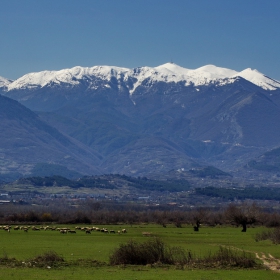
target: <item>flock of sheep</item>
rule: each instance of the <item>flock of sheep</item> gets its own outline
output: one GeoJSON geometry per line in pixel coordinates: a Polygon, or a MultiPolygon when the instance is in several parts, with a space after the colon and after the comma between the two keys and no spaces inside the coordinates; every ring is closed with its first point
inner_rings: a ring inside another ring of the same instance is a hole
{"type": "MultiPolygon", "coordinates": [[[[79,231],[83,231],[87,234],[91,234],[92,231],[96,231],[105,233],[109,233],[113,234],[118,233],[118,234],[127,233],[127,229],[117,230],[119,231],[111,230],[106,229],[108,228],[90,227],[80,227],[76,226],[75,229],[72,229],[64,227],[64,228],[49,226],[14,226],[13,229],[16,230],[21,230],[25,232],[28,232],[28,230],[38,231],[43,230],[47,231],[45,230],[57,231],[63,234],[71,233],[74,234],[79,230],[79,231]]],[[[9,224],[9,226],[5,225],[7,226],[0,226],[0,229],[4,230],[10,233],[12,228],[9,224]]]]}

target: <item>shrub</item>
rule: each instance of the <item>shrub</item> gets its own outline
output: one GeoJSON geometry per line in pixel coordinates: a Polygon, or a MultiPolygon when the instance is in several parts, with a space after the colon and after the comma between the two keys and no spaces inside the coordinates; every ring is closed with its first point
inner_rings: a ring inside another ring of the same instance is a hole
{"type": "Polygon", "coordinates": [[[42,267],[47,266],[57,266],[62,263],[64,263],[64,258],[58,255],[56,252],[52,251],[47,251],[49,252],[46,252],[41,255],[39,255],[29,261],[29,263],[34,264],[32,265],[42,267]]]}
{"type": "Polygon", "coordinates": [[[264,231],[256,234],[255,239],[257,241],[266,240],[270,240],[274,243],[272,244],[280,244],[280,227],[273,229],[275,230],[264,231]]]}
{"type": "Polygon", "coordinates": [[[0,265],[9,265],[18,264],[19,262],[14,258],[9,258],[6,252],[7,251],[3,251],[3,255],[4,256],[0,257],[0,265]]]}
{"type": "Polygon", "coordinates": [[[205,265],[209,265],[212,267],[233,267],[248,268],[252,268],[257,266],[257,264],[253,254],[245,252],[246,251],[239,251],[224,247],[220,247],[217,253],[213,254],[210,253],[209,256],[202,260],[205,264],[205,265]]]}
{"type": "Polygon", "coordinates": [[[158,238],[154,238],[143,243],[139,243],[133,240],[128,241],[126,244],[121,244],[119,248],[115,249],[115,250],[110,256],[110,264],[113,265],[125,264],[138,265],[142,265],[158,263],[167,264],[174,264],[180,262],[186,262],[187,258],[186,258],[184,250],[180,248],[170,248],[164,244],[162,240],[158,238]]]}

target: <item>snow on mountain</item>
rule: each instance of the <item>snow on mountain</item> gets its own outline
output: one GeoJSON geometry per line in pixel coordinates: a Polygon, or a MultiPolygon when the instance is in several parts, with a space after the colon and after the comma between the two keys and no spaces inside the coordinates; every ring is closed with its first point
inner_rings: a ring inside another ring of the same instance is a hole
{"type": "Polygon", "coordinates": [[[96,77],[109,81],[112,76],[118,77],[122,73],[124,73],[129,70],[125,68],[104,66],[84,67],[77,66],[70,69],[65,69],[57,71],[46,71],[31,73],[27,74],[16,80],[8,86],[8,90],[44,87],[53,84],[59,85],[63,83],[72,86],[77,85],[81,82],[78,80],[88,79],[90,80],[94,77],[96,77]]]}
{"type": "MultiPolygon", "coordinates": [[[[218,67],[214,65],[207,65],[193,70],[191,69],[184,68],[173,63],[167,63],[154,68],[146,67],[138,68],[141,69],[134,77],[137,78],[137,82],[134,84],[134,88],[129,93],[133,93],[138,86],[146,79],[148,79],[152,82],[157,82],[161,81],[166,82],[174,82],[176,83],[184,81],[186,86],[193,84],[195,86],[199,86],[208,85],[214,83],[221,86],[226,84],[233,83],[237,77],[241,77],[261,87],[266,90],[274,90],[280,87],[280,82],[274,80],[264,75],[256,70],[246,69],[240,72],[226,68],[218,67]]],[[[128,71],[127,74],[131,74],[128,71]]]]}
{"type": "Polygon", "coordinates": [[[248,68],[240,72],[233,76],[238,76],[243,78],[251,82],[256,85],[261,87],[266,90],[274,90],[278,88],[280,88],[280,82],[272,79],[259,72],[255,69],[248,68]]]}
{"type": "Polygon", "coordinates": [[[208,65],[201,67],[191,71],[192,74],[193,72],[193,75],[201,76],[202,77],[211,80],[223,79],[228,78],[236,74],[237,74],[237,72],[233,70],[225,68],[218,67],[214,65],[208,65]]]}
{"type": "MultiPolygon", "coordinates": [[[[214,83],[217,85],[223,85],[233,83],[237,77],[241,77],[261,87],[266,90],[274,90],[280,87],[280,82],[272,79],[255,70],[249,68],[239,72],[233,70],[212,65],[208,65],[195,69],[190,69],[184,68],[173,63],[168,63],[155,67],[142,67],[130,69],[112,66],[77,67],[56,71],[45,71],[34,73],[30,73],[25,75],[11,83],[5,83],[9,91],[19,89],[26,89],[39,88],[57,85],[71,86],[79,85],[81,81],[86,80],[89,88],[96,88],[94,81],[99,80],[105,81],[105,86],[110,86],[107,84],[114,77],[119,81],[122,79],[125,82],[133,78],[133,86],[130,90],[130,95],[145,81],[149,81],[149,85],[158,82],[175,83],[184,82],[186,86],[192,85],[199,86],[208,85],[214,83]]],[[[1,87],[1,78],[0,85],[1,87]]]]}
{"type": "Polygon", "coordinates": [[[182,81],[186,81],[187,73],[189,70],[185,68],[183,68],[175,64],[169,63],[153,68],[151,67],[142,67],[134,69],[127,73],[126,77],[128,80],[129,76],[131,76],[137,80],[134,84],[134,88],[130,90],[130,94],[133,94],[137,87],[141,85],[143,81],[148,79],[151,83],[160,82],[164,82],[169,83],[173,82],[177,83],[182,81]]]}
{"type": "Polygon", "coordinates": [[[3,87],[7,87],[12,81],[9,80],[0,76],[0,88],[3,87]]]}

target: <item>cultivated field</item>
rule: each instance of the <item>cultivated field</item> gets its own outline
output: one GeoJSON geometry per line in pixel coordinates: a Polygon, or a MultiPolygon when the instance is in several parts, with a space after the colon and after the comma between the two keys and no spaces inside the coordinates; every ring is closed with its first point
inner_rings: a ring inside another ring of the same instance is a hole
{"type": "Polygon", "coordinates": [[[242,233],[240,228],[228,227],[202,227],[199,232],[194,232],[192,227],[186,225],[179,229],[170,224],[165,228],[161,226],[148,224],[128,226],[118,225],[93,225],[101,229],[105,226],[108,231],[112,230],[116,233],[106,233],[99,231],[91,231],[91,233],[76,229],[74,225],[55,225],[60,228],[69,228],[76,231],[76,233],[61,233],[57,230],[32,230],[32,226],[26,233],[22,230],[14,230],[14,224],[9,231],[0,229],[0,260],[16,258],[17,264],[2,262],[0,268],[0,279],[24,279],[64,279],[112,279],[160,279],[236,279],[240,278],[249,279],[279,279],[280,261],[280,253],[279,246],[275,245],[268,241],[255,242],[254,235],[264,228],[249,228],[247,233],[242,233]],[[161,238],[167,245],[180,247],[198,257],[206,256],[219,250],[220,246],[229,247],[234,250],[250,252],[262,259],[257,261],[270,265],[270,269],[263,267],[253,269],[225,268],[218,267],[204,268],[173,266],[156,264],[143,266],[109,266],[109,257],[115,248],[131,239],[141,242],[145,242],[155,236],[161,238]],[[39,268],[31,260],[37,256],[52,251],[63,257],[67,265],[57,266],[44,265],[39,268]],[[128,232],[118,234],[118,232],[125,228],[128,232]]]}

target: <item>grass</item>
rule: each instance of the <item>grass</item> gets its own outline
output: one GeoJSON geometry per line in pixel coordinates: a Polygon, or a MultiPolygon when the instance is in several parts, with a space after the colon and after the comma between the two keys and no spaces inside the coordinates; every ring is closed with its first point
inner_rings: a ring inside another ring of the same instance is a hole
{"type": "Polygon", "coordinates": [[[60,269],[18,268],[14,269],[6,268],[1,268],[0,273],[0,279],[13,280],[15,279],[20,280],[30,279],[51,280],[72,280],[81,279],[85,280],[90,279],[100,280],[107,279],[121,280],[126,279],[149,280],[157,280],[170,279],[183,280],[187,279],[196,280],[216,280],[218,279],[229,280],[235,279],[258,280],[268,279],[273,280],[279,280],[279,274],[264,270],[223,270],[219,269],[205,270],[177,270],[173,268],[166,268],[128,267],[124,269],[116,267],[110,268],[111,267],[91,268],[74,268],[71,267],[60,269]]]}
{"type": "MultiPolygon", "coordinates": [[[[93,277],[97,279],[109,278],[111,274],[116,279],[160,279],[169,279],[172,274],[172,279],[237,279],[241,277],[248,279],[279,279],[279,274],[263,269],[248,270],[244,269],[192,269],[173,266],[109,266],[109,256],[119,245],[127,242],[131,239],[142,243],[148,241],[151,237],[143,236],[141,232],[148,232],[162,240],[171,247],[179,247],[187,251],[191,251],[198,257],[205,257],[218,252],[222,246],[236,250],[269,253],[275,257],[280,259],[280,252],[278,246],[269,241],[255,241],[256,234],[263,231],[263,228],[249,228],[247,233],[242,233],[240,228],[226,227],[202,227],[199,232],[194,232],[192,227],[186,226],[179,228],[169,224],[165,229],[161,226],[148,224],[149,225],[135,225],[131,226],[117,225],[106,226],[108,230],[112,229],[116,231],[125,227],[128,234],[106,234],[99,232],[93,232],[89,234],[79,231],[75,234],[61,234],[56,231],[30,231],[27,233],[11,229],[10,233],[0,229],[0,258],[5,257],[10,259],[14,258],[20,261],[33,260],[40,255],[53,251],[67,263],[73,264],[69,266],[62,265],[55,268],[49,265],[52,268],[29,268],[19,267],[13,268],[0,265],[0,278],[11,279],[15,277],[19,279],[36,279],[40,274],[40,279],[77,279],[77,274],[81,280],[93,277]],[[95,264],[86,260],[96,260],[95,264]],[[44,272],[48,277],[43,276],[44,272]]],[[[74,225],[68,226],[74,229],[74,225]]]]}

